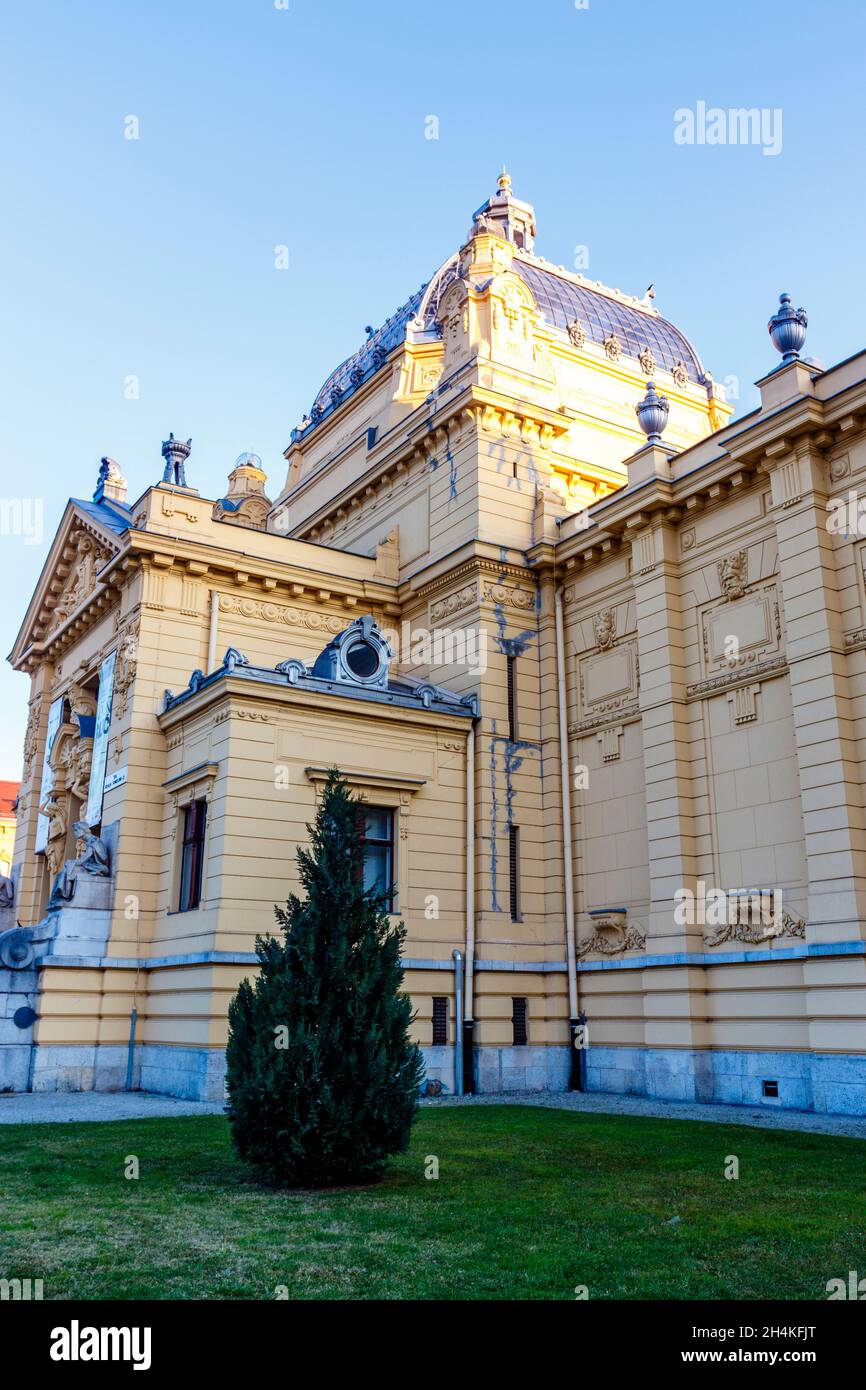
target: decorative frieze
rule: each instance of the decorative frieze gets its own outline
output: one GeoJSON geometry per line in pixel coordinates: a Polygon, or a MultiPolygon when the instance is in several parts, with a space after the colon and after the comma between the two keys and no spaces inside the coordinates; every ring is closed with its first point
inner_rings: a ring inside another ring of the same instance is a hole
{"type": "Polygon", "coordinates": [[[477,584],[472,583],[431,604],[429,614],[431,624],[439,622],[454,615],[473,605],[477,602],[478,594],[477,584]]]}
{"type": "Polygon", "coordinates": [[[221,611],[272,623],[318,631],[335,635],[343,631],[347,621],[342,617],[280,605],[272,602],[226,594],[219,596],[219,606],[221,611]]]}
{"type": "Polygon", "coordinates": [[[747,670],[737,667],[716,676],[686,686],[686,698],[697,698],[720,693],[746,682],[753,681],[756,677],[765,678],[785,674],[788,668],[786,656],[782,655],[763,661],[755,661],[749,665],[750,658],[746,658],[747,670]]]}
{"type": "Polygon", "coordinates": [[[536,607],[536,594],[534,590],[518,587],[514,588],[498,583],[484,583],[482,592],[484,600],[500,605],[509,606],[522,611],[528,611],[536,607]]]}
{"type": "MultiPolygon", "coordinates": [[[[607,713],[601,713],[593,717],[569,723],[567,731],[570,736],[580,737],[597,731],[608,724],[611,716],[607,713]]],[[[627,723],[639,722],[641,718],[641,712],[638,704],[634,703],[629,705],[624,705],[616,711],[618,725],[621,729],[627,723]]]]}

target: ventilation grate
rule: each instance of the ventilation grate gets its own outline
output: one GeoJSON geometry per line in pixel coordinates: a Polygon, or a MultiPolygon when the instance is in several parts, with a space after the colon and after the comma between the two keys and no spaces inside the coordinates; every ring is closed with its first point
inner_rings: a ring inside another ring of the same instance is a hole
{"type": "Polygon", "coordinates": [[[448,1040],[448,1002],[446,997],[433,997],[432,1027],[432,1041],[434,1046],[446,1045],[448,1040]]]}
{"type": "Polygon", "coordinates": [[[512,998],[512,1012],[513,1046],[524,1046],[528,1043],[527,1022],[527,1001],[525,997],[512,998]]]}

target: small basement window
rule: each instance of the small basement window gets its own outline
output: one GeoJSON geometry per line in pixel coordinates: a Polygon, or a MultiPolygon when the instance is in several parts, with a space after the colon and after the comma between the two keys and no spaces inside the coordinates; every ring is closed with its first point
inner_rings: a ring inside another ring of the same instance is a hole
{"type": "Polygon", "coordinates": [[[526,1046],[528,1041],[527,1022],[527,1001],[525,997],[512,998],[512,1012],[513,1046],[526,1046]]]}
{"type": "Polygon", "coordinates": [[[432,1041],[434,1046],[446,1045],[448,1041],[448,1001],[446,997],[433,997],[432,1028],[432,1041]]]}
{"type": "Polygon", "coordinates": [[[779,1094],[778,1081],[774,1079],[770,1080],[765,1079],[762,1083],[762,1093],[765,1098],[778,1098],[779,1094]]]}

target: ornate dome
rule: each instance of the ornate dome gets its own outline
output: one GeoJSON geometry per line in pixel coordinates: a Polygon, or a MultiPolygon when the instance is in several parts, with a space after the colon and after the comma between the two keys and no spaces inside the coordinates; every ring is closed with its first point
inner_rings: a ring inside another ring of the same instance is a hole
{"type": "MultiPolygon", "coordinates": [[[[503,194],[500,178],[500,191],[475,213],[475,232],[486,227],[514,242],[513,268],[530,290],[547,325],[569,334],[578,344],[588,341],[606,349],[609,355],[641,360],[646,374],[661,369],[702,385],[706,379],[700,358],[688,338],[647,303],[554,265],[531,253],[529,232],[513,231],[508,216],[512,205],[523,210],[523,222],[534,230],[534,214],[529,204],[518,203],[510,194],[510,178],[503,194]]],[[[293,441],[302,436],[384,366],[391,351],[404,341],[409,326],[422,331],[438,331],[437,316],[440,297],[460,272],[459,254],[454,254],[440,268],[435,275],[375,331],[369,328],[366,342],[332,372],[318,392],[309,415],[292,434],[293,441]]]]}

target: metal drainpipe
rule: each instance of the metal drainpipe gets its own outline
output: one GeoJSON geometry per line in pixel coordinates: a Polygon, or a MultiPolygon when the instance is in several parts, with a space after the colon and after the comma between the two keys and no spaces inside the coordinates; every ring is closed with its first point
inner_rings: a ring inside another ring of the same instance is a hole
{"type": "Polygon", "coordinates": [[[211,673],[216,667],[216,658],[218,627],[218,619],[219,597],[216,590],[210,590],[210,615],[207,665],[207,674],[211,673]]]}
{"type": "Polygon", "coordinates": [[[562,807],[562,845],[564,874],[569,1013],[570,1065],[569,1090],[584,1090],[583,1048],[579,1049],[575,1046],[580,1020],[577,983],[572,850],[572,820],[571,815],[566,683],[564,655],[564,633],[561,590],[558,585],[554,591],[555,630],[562,807]]]}
{"type": "Polygon", "coordinates": [[[455,1046],[454,1069],[454,1095],[463,1095],[463,1030],[461,1024],[463,1017],[463,958],[459,950],[453,949],[452,956],[454,961],[455,983],[455,1046]]]}
{"type": "Polygon", "coordinates": [[[467,775],[466,780],[466,861],[465,865],[466,891],[465,987],[464,1008],[462,1020],[463,1042],[462,1066],[463,1092],[474,1093],[474,1060],[473,1056],[474,1006],[475,907],[475,745],[476,741],[475,724],[473,720],[468,736],[466,750],[467,775]]]}
{"type": "Polygon", "coordinates": [[[133,1090],[135,1040],[137,1015],[137,1010],[134,1006],[131,1012],[129,1036],[125,1090],[129,1092],[133,1090]]]}

